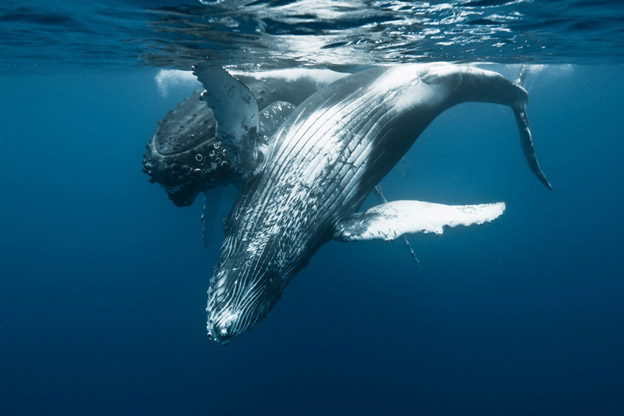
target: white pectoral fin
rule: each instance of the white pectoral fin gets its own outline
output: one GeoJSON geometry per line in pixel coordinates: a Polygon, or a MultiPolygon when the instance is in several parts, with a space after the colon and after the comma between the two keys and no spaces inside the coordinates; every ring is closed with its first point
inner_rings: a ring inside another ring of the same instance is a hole
{"type": "Polygon", "coordinates": [[[505,209],[505,202],[471,205],[448,205],[418,201],[394,201],[373,207],[364,212],[351,215],[338,223],[333,237],[342,241],[354,241],[378,239],[387,240],[393,240],[405,234],[422,233],[431,233],[442,234],[445,226],[452,227],[459,225],[465,226],[490,222],[502,215],[505,209]]]}
{"type": "Polygon", "coordinates": [[[213,111],[218,124],[218,137],[225,147],[234,167],[244,175],[249,174],[255,167],[257,158],[258,106],[255,98],[248,88],[222,68],[205,64],[201,64],[193,67],[193,72],[206,90],[201,95],[201,99],[206,102],[213,111]]]}

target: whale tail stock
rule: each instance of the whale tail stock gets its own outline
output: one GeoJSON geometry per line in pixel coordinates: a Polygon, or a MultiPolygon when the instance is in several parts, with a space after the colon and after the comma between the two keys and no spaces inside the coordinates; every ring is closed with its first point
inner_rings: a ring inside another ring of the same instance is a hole
{"type": "Polygon", "coordinates": [[[458,74],[460,87],[458,88],[457,101],[452,104],[471,101],[478,102],[487,102],[505,105],[511,108],[515,116],[519,132],[521,145],[525,158],[532,172],[549,190],[553,189],[540,166],[536,154],[526,108],[528,100],[528,93],[523,86],[528,72],[527,67],[523,66],[515,82],[509,81],[498,73],[473,67],[467,67],[458,74]]]}
{"type": "MultiPolygon", "coordinates": [[[[505,203],[469,205],[447,205],[416,201],[397,201],[380,205],[363,212],[359,212],[344,218],[336,224],[333,237],[341,241],[352,241],[376,239],[389,240],[420,232],[441,234],[444,227],[478,224],[489,222],[499,217],[505,210],[505,203]]],[[[522,71],[515,84],[497,73],[470,66],[433,66],[419,79],[433,88],[429,96],[439,98],[438,113],[463,102],[481,102],[505,105],[511,108],[514,113],[519,131],[522,149],[531,170],[548,189],[553,189],[539,165],[534,147],[526,109],[529,93],[518,83],[523,83],[526,77],[526,70],[522,71]]]]}
{"type": "MultiPolygon", "coordinates": [[[[538,162],[532,138],[526,107],[526,102],[522,102],[511,107],[515,116],[519,131],[522,149],[526,159],[531,169],[538,178],[549,190],[553,189],[550,183],[543,172],[538,162]]],[[[528,73],[528,66],[523,65],[520,70],[517,78],[514,84],[524,89],[524,87],[528,73]]]]}

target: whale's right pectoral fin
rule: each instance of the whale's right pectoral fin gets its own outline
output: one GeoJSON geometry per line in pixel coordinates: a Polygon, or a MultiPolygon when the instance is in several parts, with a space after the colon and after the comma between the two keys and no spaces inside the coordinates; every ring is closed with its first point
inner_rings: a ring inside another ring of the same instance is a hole
{"type": "Polygon", "coordinates": [[[406,234],[419,233],[429,233],[442,234],[445,226],[452,227],[459,225],[465,226],[493,221],[505,211],[505,203],[501,202],[496,203],[472,205],[448,205],[418,201],[393,201],[373,207],[364,212],[354,214],[337,223],[333,238],[343,241],[354,241],[379,239],[390,241],[406,234]]]}
{"type": "Polygon", "coordinates": [[[205,64],[201,64],[193,67],[193,72],[206,90],[201,95],[201,99],[206,102],[213,111],[218,124],[217,131],[217,138],[223,143],[234,168],[246,178],[252,174],[257,164],[258,156],[258,133],[259,125],[258,106],[255,98],[248,88],[229,74],[223,68],[205,64]]]}

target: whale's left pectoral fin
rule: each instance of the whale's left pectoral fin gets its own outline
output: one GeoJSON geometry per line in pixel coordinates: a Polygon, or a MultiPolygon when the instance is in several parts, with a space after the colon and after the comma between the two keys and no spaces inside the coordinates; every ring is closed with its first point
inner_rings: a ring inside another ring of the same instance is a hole
{"type": "Polygon", "coordinates": [[[337,223],[333,238],[343,241],[354,241],[378,239],[389,241],[406,234],[419,233],[429,233],[442,234],[445,226],[452,227],[459,225],[465,226],[490,222],[502,215],[505,209],[505,202],[473,205],[448,205],[418,201],[393,201],[373,207],[364,212],[354,214],[337,223]]]}
{"type": "Polygon", "coordinates": [[[258,156],[258,130],[259,126],[258,107],[255,97],[246,86],[232,76],[222,68],[205,64],[201,64],[193,67],[193,72],[206,90],[201,95],[201,99],[206,102],[213,111],[218,124],[217,129],[217,138],[223,143],[234,168],[245,177],[249,177],[256,167],[258,156]]]}

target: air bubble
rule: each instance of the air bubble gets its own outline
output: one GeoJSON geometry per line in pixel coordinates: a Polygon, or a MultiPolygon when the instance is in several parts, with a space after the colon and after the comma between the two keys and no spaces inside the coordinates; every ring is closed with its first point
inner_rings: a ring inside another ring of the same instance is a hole
{"type": "Polygon", "coordinates": [[[201,162],[203,159],[203,155],[199,153],[195,155],[195,159],[197,162],[201,162]]]}

